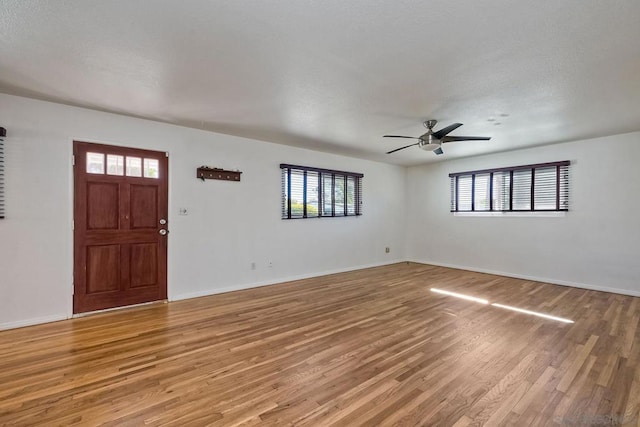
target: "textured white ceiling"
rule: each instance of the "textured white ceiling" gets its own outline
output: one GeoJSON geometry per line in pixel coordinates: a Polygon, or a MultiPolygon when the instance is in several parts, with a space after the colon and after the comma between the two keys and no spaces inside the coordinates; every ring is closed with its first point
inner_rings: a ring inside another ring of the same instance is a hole
{"type": "Polygon", "coordinates": [[[559,1],[469,0],[275,0],[182,0],[1,0],[0,5],[0,91],[179,124],[268,141],[407,165],[523,147],[640,130],[640,0],[565,0],[559,1]],[[491,141],[454,142],[444,146],[445,155],[437,156],[414,147],[388,156],[383,153],[408,143],[404,140],[382,139],[384,133],[419,135],[425,131],[421,124],[427,118],[439,119],[438,128],[457,121],[465,124],[451,134],[493,136],[491,141]]]}

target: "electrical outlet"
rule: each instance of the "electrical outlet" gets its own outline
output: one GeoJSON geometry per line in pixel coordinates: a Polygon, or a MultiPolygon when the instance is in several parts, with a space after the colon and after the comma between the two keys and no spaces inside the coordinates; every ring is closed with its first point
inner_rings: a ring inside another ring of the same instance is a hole
{"type": "Polygon", "coordinates": [[[273,263],[272,261],[268,261],[267,264],[269,268],[272,268],[273,267],[273,263]]]}
{"type": "Polygon", "coordinates": [[[385,247],[385,253],[390,253],[390,247],[385,247]]]}
{"type": "Polygon", "coordinates": [[[255,270],[256,268],[256,264],[255,262],[251,262],[250,267],[251,265],[251,270],[255,270]]]}

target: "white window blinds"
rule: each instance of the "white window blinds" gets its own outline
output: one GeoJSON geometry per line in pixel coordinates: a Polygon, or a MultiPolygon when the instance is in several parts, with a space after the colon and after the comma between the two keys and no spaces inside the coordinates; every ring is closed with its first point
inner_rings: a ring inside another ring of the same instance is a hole
{"type": "Polygon", "coordinates": [[[555,162],[454,173],[450,173],[451,212],[516,211],[567,211],[569,207],[569,161],[555,162]]]}
{"type": "Polygon", "coordinates": [[[340,171],[285,164],[281,164],[282,176],[282,192],[281,205],[282,219],[314,218],[321,217],[355,216],[362,215],[362,182],[363,174],[351,172],[340,171]]]}

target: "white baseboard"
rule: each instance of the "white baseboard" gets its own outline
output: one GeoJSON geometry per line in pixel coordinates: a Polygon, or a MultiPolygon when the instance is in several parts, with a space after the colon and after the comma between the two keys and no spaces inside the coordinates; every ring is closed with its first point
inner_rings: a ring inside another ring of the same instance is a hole
{"type": "Polygon", "coordinates": [[[591,290],[614,293],[629,296],[640,297],[640,291],[635,291],[631,290],[607,287],[579,282],[568,281],[543,277],[532,276],[509,272],[500,271],[460,265],[427,260],[423,260],[409,259],[408,262],[432,265],[463,270],[502,276],[547,283],[584,289],[591,290]]]}
{"type": "Polygon", "coordinates": [[[407,261],[403,259],[398,259],[392,261],[349,267],[307,274],[292,276],[277,278],[271,280],[265,281],[248,283],[230,286],[221,288],[209,289],[203,291],[174,295],[169,298],[170,301],[175,301],[207,296],[235,291],[265,286],[287,282],[334,274],[375,267],[393,264],[407,261]]]}
{"type": "Polygon", "coordinates": [[[54,322],[63,320],[67,320],[69,317],[66,315],[60,314],[62,315],[55,315],[28,319],[17,321],[2,323],[0,323],[0,330],[5,330],[18,328],[40,324],[54,322]]]}

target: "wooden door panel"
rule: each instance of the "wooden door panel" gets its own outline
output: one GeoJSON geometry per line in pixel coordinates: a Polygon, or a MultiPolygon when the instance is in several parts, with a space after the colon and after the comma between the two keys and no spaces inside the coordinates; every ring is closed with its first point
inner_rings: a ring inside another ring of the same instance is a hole
{"type": "Polygon", "coordinates": [[[151,228],[156,229],[158,225],[158,187],[155,185],[140,185],[132,184],[130,187],[130,205],[131,229],[151,228]]]}
{"type": "Polygon", "coordinates": [[[88,182],[86,188],[87,199],[86,203],[87,209],[87,230],[110,229],[119,229],[120,192],[118,183],[88,182]]]}
{"type": "Polygon", "coordinates": [[[124,233],[119,230],[101,230],[91,231],[87,233],[86,240],[86,245],[97,245],[104,244],[105,242],[109,243],[130,244],[141,242],[157,241],[158,239],[156,235],[159,232],[155,229],[152,230],[146,229],[140,230],[132,230],[128,233],[124,233]]]}
{"type": "Polygon", "coordinates": [[[74,155],[76,160],[74,168],[74,313],[91,311],[165,299],[167,295],[167,236],[158,232],[166,226],[168,206],[168,160],[165,153],[81,142],[74,142],[74,155]],[[160,219],[165,219],[165,224],[160,224],[160,219]]]}
{"type": "Polygon", "coordinates": [[[120,290],[120,245],[113,245],[91,246],[87,247],[86,263],[87,267],[86,282],[86,293],[89,294],[120,290]]]}
{"type": "Polygon", "coordinates": [[[159,246],[155,243],[143,243],[141,244],[134,244],[130,245],[130,287],[134,288],[146,286],[154,286],[158,279],[158,270],[157,266],[158,260],[157,254],[159,246]]]}

